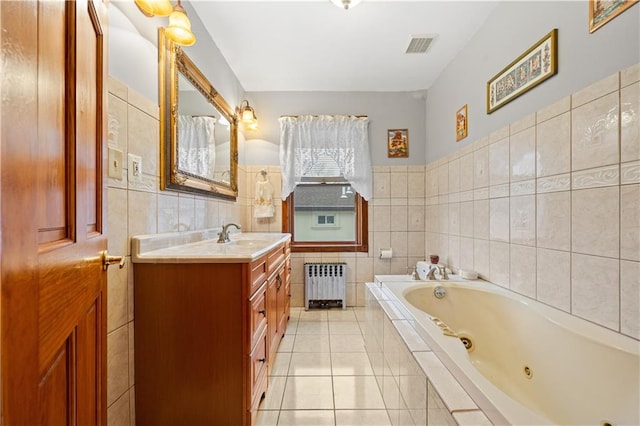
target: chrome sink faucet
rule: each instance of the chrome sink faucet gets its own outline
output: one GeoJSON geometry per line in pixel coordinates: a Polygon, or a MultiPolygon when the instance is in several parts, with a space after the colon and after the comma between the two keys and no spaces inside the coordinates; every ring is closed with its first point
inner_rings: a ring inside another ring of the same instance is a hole
{"type": "Polygon", "coordinates": [[[442,265],[430,265],[429,268],[426,278],[428,279],[426,280],[436,280],[435,274],[437,273],[439,274],[441,279],[443,280],[447,280],[449,279],[448,274],[446,270],[446,266],[442,265]]]}
{"type": "Polygon", "coordinates": [[[223,223],[222,228],[222,229],[220,233],[218,233],[219,239],[218,237],[217,243],[226,243],[230,242],[228,231],[229,226],[234,226],[236,229],[241,230],[241,226],[234,223],[230,223],[225,225],[223,223]]]}

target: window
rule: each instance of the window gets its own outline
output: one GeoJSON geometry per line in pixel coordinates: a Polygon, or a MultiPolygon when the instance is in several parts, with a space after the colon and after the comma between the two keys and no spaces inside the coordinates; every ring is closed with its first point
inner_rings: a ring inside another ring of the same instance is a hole
{"type": "Polygon", "coordinates": [[[279,121],[281,126],[280,161],[282,176],[283,213],[283,232],[292,233],[291,250],[296,251],[315,252],[319,251],[334,252],[368,252],[367,200],[371,195],[371,169],[367,129],[368,121],[367,117],[345,116],[282,116],[279,121]]]}
{"type": "Polygon", "coordinates": [[[306,182],[297,185],[295,189],[283,203],[283,232],[292,233],[292,240],[291,245],[292,251],[319,252],[368,252],[367,202],[353,190],[349,184],[344,182],[306,182]]]}

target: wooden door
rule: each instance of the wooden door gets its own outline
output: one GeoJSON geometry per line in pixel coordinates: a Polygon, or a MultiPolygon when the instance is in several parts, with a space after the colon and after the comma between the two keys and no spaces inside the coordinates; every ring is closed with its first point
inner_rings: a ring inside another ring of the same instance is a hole
{"type": "Polygon", "coordinates": [[[2,412],[4,425],[106,425],[106,272],[102,270],[101,255],[106,248],[106,191],[103,183],[106,104],[106,4],[92,0],[72,1],[0,1],[2,30],[2,126],[0,162],[1,255],[0,272],[2,349],[2,412]]]}

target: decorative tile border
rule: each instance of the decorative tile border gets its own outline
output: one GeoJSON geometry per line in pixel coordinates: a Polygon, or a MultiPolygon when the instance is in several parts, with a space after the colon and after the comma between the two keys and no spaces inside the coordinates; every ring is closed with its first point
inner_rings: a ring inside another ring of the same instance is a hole
{"type": "Polygon", "coordinates": [[[511,196],[526,195],[534,194],[536,189],[535,179],[528,180],[514,183],[511,184],[511,196]]]}
{"type": "Polygon", "coordinates": [[[508,184],[505,184],[501,185],[495,185],[490,187],[489,190],[489,198],[497,198],[508,197],[510,192],[510,185],[508,184]]]}
{"type": "Polygon", "coordinates": [[[617,165],[603,167],[595,169],[590,169],[572,173],[572,189],[582,189],[604,187],[618,185],[620,176],[619,170],[619,166],[617,165]]]}
{"type": "Polygon", "coordinates": [[[553,192],[566,191],[570,190],[571,184],[571,177],[569,173],[566,174],[558,175],[542,178],[537,179],[537,193],[546,193],[553,192]]]}
{"type": "Polygon", "coordinates": [[[621,171],[621,176],[620,183],[625,184],[640,183],[640,161],[636,161],[634,162],[624,163],[620,165],[621,171]]]}
{"type": "Polygon", "coordinates": [[[481,200],[488,199],[489,197],[489,188],[486,187],[484,188],[475,189],[473,195],[473,199],[476,200],[481,200]]]}

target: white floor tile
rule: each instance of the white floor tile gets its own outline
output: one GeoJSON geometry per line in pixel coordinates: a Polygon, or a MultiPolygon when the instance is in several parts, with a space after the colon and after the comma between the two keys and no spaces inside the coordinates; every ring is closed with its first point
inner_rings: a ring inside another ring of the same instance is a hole
{"type": "Polygon", "coordinates": [[[345,334],[339,334],[335,335],[330,335],[331,352],[365,352],[364,340],[360,334],[355,335],[345,334]]]}
{"type": "Polygon", "coordinates": [[[269,378],[269,383],[268,388],[265,394],[265,398],[261,402],[258,409],[261,410],[279,410],[281,407],[283,397],[287,378],[283,376],[273,376],[269,378]]]}
{"type": "Polygon", "coordinates": [[[256,426],[276,426],[278,421],[279,411],[258,411],[256,423],[256,426]]]}
{"type": "Polygon", "coordinates": [[[281,411],[278,423],[278,426],[331,426],[335,425],[334,412],[333,410],[308,410],[304,411],[281,411]]]}
{"type": "Polygon", "coordinates": [[[298,335],[309,334],[313,335],[324,334],[329,334],[328,322],[316,321],[302,321],[298,323],[296,334],[298,335]]]}
{"type": "Polygon", "coordinates": [[[331,353],[332,374],[335,376],[350,376],[369,375],[373,375],[373,371],[366,353],[331,353]]]}
{"type": "Polygon", "coordinates": [[[291,352],[278,352],[276,355],[275,360],[271,369],[271,376],[286,376],[288,372],[291,356],[291,352]]]}
{"type": "Polygon", "coordinates": [[[384,409],[385,406],[376,381],[373,376],[345,376],[343,377],[333,377],[334,393],[335,403],[336,409],[384,409]]]}
{"type": "Polygon", "coordinates": [[[299,317],[299,321],[328,321],[327,310],[307,310],[309,311],[301,310],[299,317]]]}
{"type": "Polygon", "coordinates": [[[336,322],[338,321],[329,322],[329,330],[331,335],[340,334],[361,334],[361,330],[359,326],[357,321],[344,321],[336,322]]]}
{"type": "Polygon", "coordinates": [[[336,410],[336,426],[391,426],[390,420],[387,414],[386,410],[336,410]]]}
{"type": "Polygon", "coordinates": [[[289,376],[331,376],[332,372],[331,367],[331,357],[329,353],[293,353],[292,355],[288,373],[289,376]]]}
{"type": "Polygon", "coordinates": [[[282,410],[317,410],[328,409],[330,410],[334,408],[333,398],[332,377],[288,377],[285,389],[282,405],[282,410]]]}
{"type": "Polygon", "coordinates": [[[295,340],[295,334],[290,335],[286,333],[283,339],[282,338],[280,344],[278,347],[277,352],[291,352],[293,351],[293,347],[295,340]]]}
{"type": "Polygon", "coordinates": [[[328,313],[328,321],[357,321],[356,316],[353,310],[349,308],[342,310],[343,309],[329,310],[328,313]]]}
{"type": "Polygon", "coordinates": [[[329,339],[329,335],[296,335],[295,344],[294,342],[293,352],[330,352],[329,339]]]}

